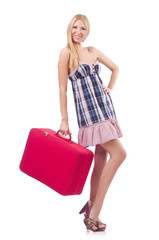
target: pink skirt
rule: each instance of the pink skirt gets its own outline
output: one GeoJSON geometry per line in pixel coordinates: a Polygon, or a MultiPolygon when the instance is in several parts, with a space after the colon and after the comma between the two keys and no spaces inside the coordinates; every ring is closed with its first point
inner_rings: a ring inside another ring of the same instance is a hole
{"type": "Polygon", "coordinates": [[[78,135],[78,144],[79,144],[85,147],[93,146],[95,145],[104,143],[109,141],[115,139],[119,138],[123,136],[123,134],[119,125],[117,118],[113,118],[111,119],[106,120],[87,126],[86,126],[79,128],[78,135]]]}

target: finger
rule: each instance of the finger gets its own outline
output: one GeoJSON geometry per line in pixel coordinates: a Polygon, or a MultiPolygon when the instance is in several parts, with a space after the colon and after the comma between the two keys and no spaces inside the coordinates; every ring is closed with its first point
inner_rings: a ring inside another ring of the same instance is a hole
{"type": "Polygon", "coordinates": [[[63,136],[65,133],[63,129],[62,134],[63,136]]]}
{"type": "Polygon", "coordinates": [[[65,130],[64,136],[65,134],[65,137],[68,133],[68,130],[65,130]]]}
{"type": "Polygon", "coordinates": [[[58,131],[63,135],[63,131],[62,130],[58,131]]]}

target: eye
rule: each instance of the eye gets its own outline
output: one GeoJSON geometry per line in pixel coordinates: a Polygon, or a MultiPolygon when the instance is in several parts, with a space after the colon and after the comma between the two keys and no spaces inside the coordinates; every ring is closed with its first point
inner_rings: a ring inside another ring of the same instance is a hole
{"type": "Polygon", "coordinates": [[[82,30],[86,30],[86,28],[82,27],[82,30]]]}
{"type": "Polygon", "coordinates": [[[77,28],[77,26],[73,26],[73,28],[77,28]]]}

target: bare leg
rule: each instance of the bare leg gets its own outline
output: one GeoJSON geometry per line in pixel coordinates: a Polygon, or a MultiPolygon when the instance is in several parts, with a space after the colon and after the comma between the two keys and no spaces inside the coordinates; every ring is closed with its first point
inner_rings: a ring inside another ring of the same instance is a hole
{"type": "Polygon", "coordinates": [[[90,200],[94,200],[95,197],[97,193],[99,182],[101,175],[102,172],[105,165],[107,161],[107,158],[108,154],[106,150],[101,146],[99,145],[100,144],[96,145],[94,157],[94,166],[91,177],[91,187],[90,196],[90,200]]]}
{"type": "Polygon", "coordinates": [[[117,170],[126,157],[127,154],[120,141],[118,140],[120,139],[116,139],[107,142],[103,144],[99,144],[110,154],[110,158],[109,160],[105,165],[102,172],[99,182],[98,188],[93,204],[90,214],[90,218],[97,220],[99,216],[104,200],[106,193],[115,174],[117,170]]]}
{"type": "MultiPolygon", "coordinates": [[[[90,200],[94,200],[97,193],[99,182],[102,172],[107,161],[108,154],[107,152],[101,145],[97,144],[95,148],[94,165],[93,171],[91,177],[91,187],[90,196],[90,200]]],[[[101,228],[105,227],[105,226],[101,224],[100,227],[101,228]]],[[[98,220],[99,221],[100,221],[99,217],[98,220]]]]}

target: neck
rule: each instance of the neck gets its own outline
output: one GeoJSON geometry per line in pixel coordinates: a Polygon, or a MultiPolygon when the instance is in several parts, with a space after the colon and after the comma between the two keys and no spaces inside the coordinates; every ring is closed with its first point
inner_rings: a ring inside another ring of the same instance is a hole
{"type": "Polygon", "coordinates": [[[83,46],[82,48],[82,43],[76,43],[76,47],[78,51],[82,50],[83,46]]]}

